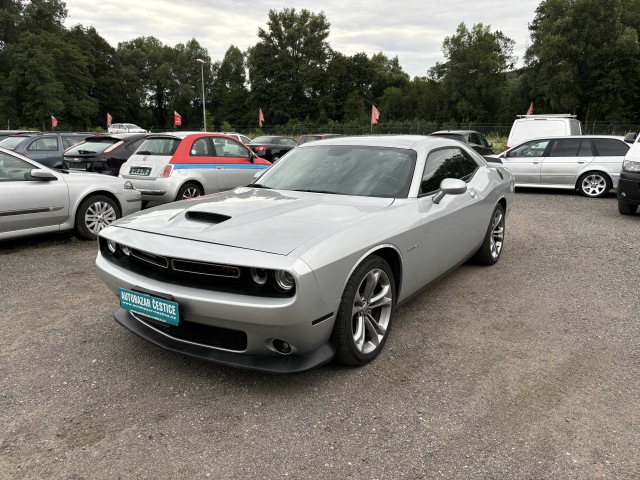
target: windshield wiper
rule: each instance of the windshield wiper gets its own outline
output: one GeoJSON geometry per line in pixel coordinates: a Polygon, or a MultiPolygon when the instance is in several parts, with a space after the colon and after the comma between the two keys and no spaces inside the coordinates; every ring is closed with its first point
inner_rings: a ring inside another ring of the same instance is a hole
{"type": "Polygon", "coordinates": [[[261,188],[266,189],[270,189],[273,187],[269,187],[262,184],[256,183],[251,183],[245,186],[248,186],[246,187],[261,188]]]}
{"type": "Polygon", "coordinates": [[[149,151],[139,151],[137,152],[136,153],[136,154],[141,155],[152,155],[153,153],[149,151]]]}
{"type": "Polygon", "coordinates": [[[297,189],[293,191],[302,192],[318,193],[327,194],[337,194],[337,192],[328,191],[324,190],[308,189],[297,189]]]}

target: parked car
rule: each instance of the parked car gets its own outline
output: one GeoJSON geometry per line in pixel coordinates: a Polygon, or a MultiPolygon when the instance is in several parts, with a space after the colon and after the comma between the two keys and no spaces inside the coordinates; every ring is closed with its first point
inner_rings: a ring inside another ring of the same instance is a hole
{"type": "Polygon", "coordinates": [[[176,132],[170,133],[149,135],[135,152],[121,167],[120,176],[132,182],[136,189],[142,192],[143,201],[151,201],[155,203],[166,203],[230,189],[251,182],[254,174],[269,167],[271,163],[258,157],[245,145],[226,135],[212,133],[176,132]]]}
{"type": "Polygon", "coordinates": [[[66,169],[89,171],[117,176],[122,165],[142,143],[148,135],[144,133],[133,133],[129,134],[116,134],[96,135],[89,137],[82,142],[76,144],[65,151],[63,159],[62,167],[66,169]]]}
{"type": "Polygon", "coordinates": [[[259,136],[252,140],[248,145],[251,150],[259,156],[273,163],[275,163],[278,159],[297,146],[296,140],[290,137],[282,136],[259,136]]]}
{"type": "Polygon", "coordinates": [[[513,124],[509,134],[506,146],[507,150],[527,140],[546,137],[563,136],[573,136],[582,134],[582,129],[580,121],[576,119],[576,115],[562,114],[550,114],[546,115],[519,115],[513,124]]]}
{"type": "Polygon", "coordinates": [[[116,123],[109,126],[107,132],[110,133],[148,133],[148,131],[134,124],[130,123],[116,123]]]}
{"type": "Polygon", "coordinates": [[[297,145],[302,145],[309,142],[314,141],[344,136],[343,134],[337,134],[329,133],[327,134],[305,134],[300,136],[297,142],[297,145]]]}
{"type": "Polygon", "coordinates": [[[580,135],[576,136],[541,138],[525,142],[497,155],[503,165],[515,176],[516,186],[569,189],[576,189],[583,195],[589,197],[603,197],[613,188],[617,187],[623,160],[629,148],[623,137],[609,136],[580,135]]]}
{"type": "Polygon", "coordinates": [[[490,266],[502,256],[506,216],[514,199],[514,179],[502,166],[489,166],[473,149],[448,139],[422,136],[364,136],[333,139],[301,146],[284,156],[253,184],[200,199],[156,207],[117,223],[101,232],[96,265],[100,276],[119,299],[121,307],[113,314],[117,322],[148,341],[172,351],[231,366],[279,373],[304,371],[336,358],[347,365],[367,364],[379,354],[389,335],[396,306],[469,258],[490,266]]]}
{"type": "Polygon", "coordinates": [[[234,132],[221,132],[225,135],[231,136],[233,138],[245,144],[245,145],[250,143],[251,139],[248,137],[244,135],[234,132]]]}
{"type": "Polygon", "coordinates": [[[50,169],[32,160],[16,154],[0,147],[0,236],[0,240],[31,235],[74,229],[79,236],[89,239],[95,239],[99,231],[119,218],[140,210],[141,206],[141,194],[135,190],[130,182],[120,179],[97,174],[81,172],[67,172],[50,169]]]}
{"type": "Polygon", "coordinates": [[[467,144],[482,155],[489,155],[494,153],[493,151],[492,144],[488,142],[485,136],[479,132],[470,130],[448,130],[444,131],[437,131],[429,134],[433,136],[441,136],[460,141],[467,144]]]}
{"type": "Polygon", "coordinates": [[[631,146],[625,157],[623,162],[617,187],[617,192],[618,210],[620,214],[627,215],[632,215],[636,213],[640,204],[640,144],[638,141],[640,137],[634,133],[624,138],[633,138],[635,141],[631,146]]]}
{"type": "Polygon", "coordinates": [[[43,165],[52,168],[58,168],[62,167],[62,161],[65,150],[91,135],[90,133],[63,132],[48,132],[44,133],[25,133],[12,136],[0,141],[0,147],[8,149],[34,160],[43,165]]]}

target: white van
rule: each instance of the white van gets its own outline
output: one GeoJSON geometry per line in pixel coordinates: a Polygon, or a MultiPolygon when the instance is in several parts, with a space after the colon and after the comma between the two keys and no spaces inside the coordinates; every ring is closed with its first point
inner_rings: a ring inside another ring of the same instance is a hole
{"type": "Polygon", "coordinates": [[[544,137],[578,135],[582,135],[581,123],[577,120],[575,115],[563,114],[556,114],[554,115],[518,115],[511,128],[506,147],[507,150],[527,140],[544,137]]]}

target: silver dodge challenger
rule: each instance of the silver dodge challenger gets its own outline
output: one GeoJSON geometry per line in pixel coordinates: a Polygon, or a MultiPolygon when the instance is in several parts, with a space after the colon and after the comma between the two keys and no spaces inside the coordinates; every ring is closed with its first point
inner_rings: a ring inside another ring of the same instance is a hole
{"type": "Polygon", "coordinates": [[[505,219],[514,199],[514,177],[500,165],[487,164],[474,150],[453,139],[418,136],[341,137],[303,145],[288,153],[253,183],[230,191],[164,205],[123,218],[100,232],[96,265],[100,276],[121,302],[114,315],[116,321],[142,338],[168,350],[230,366],[275,373],[302,372],[335,359],[349,365],[365,365],[380,353],[389,335],[396,307],[468,259],[487,266],[497,263],[503,250],[505,219]]]}

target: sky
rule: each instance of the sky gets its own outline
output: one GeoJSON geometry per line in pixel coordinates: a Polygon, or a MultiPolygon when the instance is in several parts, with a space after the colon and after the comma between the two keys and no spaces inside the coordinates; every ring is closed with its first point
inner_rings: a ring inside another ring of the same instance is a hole
{"type": "Polygon", "coordinates": [[[229,46],[234,45],[243,51],[258,42],[257,32],[259,27],[266,29],[269,9],[279,11],[285,8],[306,9],[314,13],[324,12],[331,26],[328,41],[332,49],[349,56],[361,52],[371,55],[382,51],[389,59],[397,56],[404,71],[412,77],[425,76],[430,68],[444,60],[441,48],[445,37],[454,35],[459,24],[463,22],[470,28],[478,23],[490,26],[491,31],[499,30],[515,42],[514,52],[520,66],[529,41],[528,24],[534,19],[535,11],[541,0],[522,0],[515,2],[500,0],[477,0],[419,1],[339,0],[283,2],[264,0],[113,0],[98,2],[91,0],[65,0],[68,9],[67,28],[76,25],[91,26],[115,48],[119,43],[143,36],[154,36],[164,44],[172,47],[195,38],[201,46],[207,49],[212,61],[222,60],[229,46]]]}

